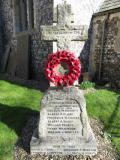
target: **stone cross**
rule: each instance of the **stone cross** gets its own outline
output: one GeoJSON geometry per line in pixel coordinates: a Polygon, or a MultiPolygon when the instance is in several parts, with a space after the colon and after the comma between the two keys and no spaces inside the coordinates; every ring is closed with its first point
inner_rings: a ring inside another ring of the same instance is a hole
{"type": "Polygon", "coordinates": [[[74,46],[71,46],[71,42],[74,41],[85,41],[87,38],[87,27],[85,26],[78,26],[73,24],[74,22],[73,18],[73,14],[71,10],[71,5],[66,4],[66,2],[65,2],[62,4],[58,5],[57,10],[57,25],[49,26],[41,26],[41,40],[48,41],[56,41],[57,43],[57,49],[60,50],[66,50],[71,51],[71,48],[74,52],[74,46]]]}

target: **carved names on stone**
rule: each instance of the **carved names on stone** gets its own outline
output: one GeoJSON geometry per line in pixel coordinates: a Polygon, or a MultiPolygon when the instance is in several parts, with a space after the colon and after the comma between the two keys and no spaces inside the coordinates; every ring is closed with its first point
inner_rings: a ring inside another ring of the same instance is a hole
{"type": "Polygon", "coordinates": [[[97,150],[96,142],[93,134],[88,122],[87,114],[86,109],[86,105],[84,97],[82,93],[78,88],[74,87],[69,87],[71,88],[55,89],[55,88],[48,91],[47,92],[43,98],[41,104],[40,120],[39,124],[38,133],[38,138],[34,136],[32,139],[31,144],[31,148],[32,154],[37,153],[51,155],[51,154],[60,155],[77,155],[81,154],[92,155],[96,154],[97,150]]]}
{"type": "Polygon", "coordinates": [[[82,135],[82,127],[78,124],[80,124],[80,116],[81,112],[79,106],[77,102],[73,100],[68,100],[64,101],[58,100],[54,100],[50,102],[49,106],[46,110],[47,121],[46,134],[49,136],[53,136],[53,135],[58,137],[58,134],[63,137],[64,135],[64,138],[73,137],[82,135]]]}

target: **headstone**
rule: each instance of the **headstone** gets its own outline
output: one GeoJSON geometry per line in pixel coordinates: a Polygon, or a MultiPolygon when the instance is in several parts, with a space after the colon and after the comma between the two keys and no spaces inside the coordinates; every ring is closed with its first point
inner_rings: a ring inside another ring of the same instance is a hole
{"type": "MultiPolygon", "coordinates": [[[[78,58],[80,54],[80,46],[78,49],[76,46],[76,42],[80,42],[82,41],[84,42],[87,38],[87,27],[83,25],[79,26],[78,25],[74,25],[73,13],[72,12],[71,5],[70,5],[65,2],[63,4],[59,4],[57,10],[57,25],[49,26],[41,26],[41,40],[48,41],[57,42],[57,49],[60,50],[67,50],[73,52],[73,50],[78,58]]],[[[84,46],[84,43],[83,44],[84,46]]]]}
{"type": "Polygon", "coordinates": [[[31,141],[31,154],[33,154],[37,153],[51,155],[51,154],[60,155],[95,155],[97,152],[97,146],[96,141],[90,126],[89,123],[86,110],[86,102],[82,92],[76,87],[70,87],[66,88],[66,87],[62,89],[55,88],[48,90],[41,102],[41,108],[39,125],[38,129],[34,134],[31,141]]]}

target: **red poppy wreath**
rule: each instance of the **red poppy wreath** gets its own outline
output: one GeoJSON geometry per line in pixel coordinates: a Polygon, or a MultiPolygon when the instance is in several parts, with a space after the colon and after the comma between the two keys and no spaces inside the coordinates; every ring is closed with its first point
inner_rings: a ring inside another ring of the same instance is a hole
{"type": "Polygon", "coordinates": [[[58,51],[55,53],[53,53],[48,56],[47,65],[46,63],[45,73],[49,81],[53,83],[57,86],[69,86],[73,85],[75,81],[79,78],[81,70],[81,65],[79,59],[76,58],[73,53],[71,53],[67,51],[58,51]]]}

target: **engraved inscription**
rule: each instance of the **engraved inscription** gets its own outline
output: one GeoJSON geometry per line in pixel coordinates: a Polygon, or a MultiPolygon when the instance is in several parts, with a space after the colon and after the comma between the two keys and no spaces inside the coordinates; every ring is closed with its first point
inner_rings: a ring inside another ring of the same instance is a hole
{"type": "Polygon", "coordinates": [[[97,153],[97,148],[96,141],[88,122],[86,110],[86,105],[84,97],[82,93],[79,89],[75,87],[70,87],[72,88],[63,88],[62,90],[57,88],[47,91],[42,101],[41,106],[40,118],[39,127],[39,135],[38,135],[32,139],[32,153],[48,154],[63,155],[77,155],[82,154],[89,155],[93,155],[97,153]]]}
{"type": "Polygon", "coordinates": [[[47,134],[51,135],[54,134],[67,134],[68,137],[68,134],[79,134],[81,132],[81,128],[80,128],[75,125],[80,123],[80,109],[76,101],[70,100],[72,101],[67,101],[67,100],[63,102],[59,100],[55,101],[51,101],[48,108],[47,109],[47,134]]]}
{"type": "Polygon", "coordinates": [[[55,31],[51,30],[46,30],[46,34],[58,35],[62,35],[62,33],[65,37],[65,35],[76,34],[82,35],[82,30],[61,30],[57,31],[53,30],[55,31]]]}

